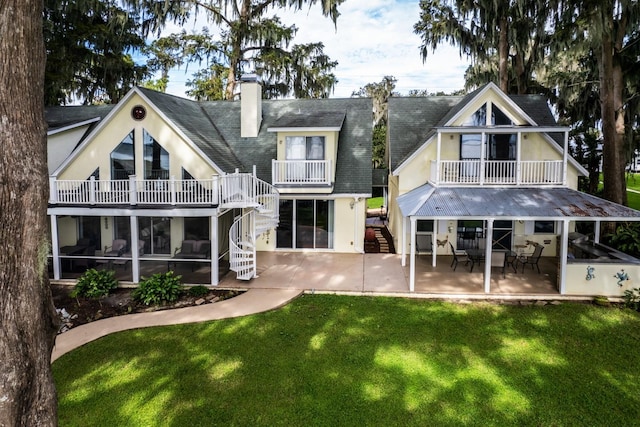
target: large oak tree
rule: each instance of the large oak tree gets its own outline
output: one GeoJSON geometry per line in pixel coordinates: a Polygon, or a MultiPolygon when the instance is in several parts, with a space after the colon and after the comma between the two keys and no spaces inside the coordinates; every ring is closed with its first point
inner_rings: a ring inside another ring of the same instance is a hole
{"type": "Polygon", "coordinates": [[[0,426],[48,426],[57,424],[56,395],[50,367],[50,358],[56,334],[56,318],[48,280],[47,263],[49,241],[46,217],[48,190],[46,148],[46,129],[43,108],[45,53],[42,30],[42,0],[0,0],[0,241],[3,245],[0,255],[0,426]]]}

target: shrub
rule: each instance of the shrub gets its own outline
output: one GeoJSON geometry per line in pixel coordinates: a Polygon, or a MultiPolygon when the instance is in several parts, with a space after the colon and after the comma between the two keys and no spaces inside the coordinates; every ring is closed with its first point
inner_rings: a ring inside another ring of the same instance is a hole
{"type": "Polygon", "coordinates": [[[114,289],[118,286],[118,282],[115,276],[115,272],[112,270],[103,270],[89,269],[79,278],[71,294],[74,297],[81,296],[91,298],[99,298],[108,295],[112,289],[114,289]]]}
{"type": "Polygon", "coordinates": [[[210,290],[206,287],[201,285],[197,285],[197,286],[190,287],[188,290],[189,295],[193,297],[200,297],[206,295],[209,291],[210,290]]]}
{"type": "Polygon", "coordinates": [[[165,273],[158,273],[153,275],[149,278],[143,278],[139,285],[132,293],[133,299],[146,305],[156,305],[174,301],[178,299],[182,290],[182,285],[180,282],[181,276],[175,276],[172,271],[165,273]]]}
{"type": "Polygon", "coordinates": [[[616,249],[634,256],[640,256],[640,224],[636,223],[627,223],[620,225],[616,228],[615,233],[608,236],[611,240],[611,245],[616,249]]]}
{"type": "Polygon", "coordinates": [[[634,288],[629,290],[625,290],[623,297],[624,301],[626,307],[640,312],[640,288],[634,288]]]}

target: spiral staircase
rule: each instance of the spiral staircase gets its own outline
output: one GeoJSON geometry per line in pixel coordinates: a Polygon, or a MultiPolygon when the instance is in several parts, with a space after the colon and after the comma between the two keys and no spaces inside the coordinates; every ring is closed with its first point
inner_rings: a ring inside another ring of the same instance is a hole
{"type": "Polygon", "coordinates": [[[224,176],[222,183],[222,197],[221,208],[243,208],[243,214],[235,219],[229,231],[229,254],[230,270],[236,272],[238,280],[249,280],[257,276],[256,249],[257,239],[266,232],[277,227],[279,220],[279,195],[277,190],[270,184],[257,178],[255,174],[243,174],[237,173],[224,176]]]}

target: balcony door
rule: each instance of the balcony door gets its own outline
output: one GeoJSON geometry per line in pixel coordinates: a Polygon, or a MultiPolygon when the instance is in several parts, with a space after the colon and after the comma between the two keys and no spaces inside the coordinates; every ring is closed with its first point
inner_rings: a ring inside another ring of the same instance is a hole
{"type": "Polygon", "coordinates": [[[315,161],[321,161],[325,160],[325,138],[322,136],[312,136],[308,137],[300,136],[294,136],[290,137],[286,137],[286,159],[288,161],[286,172],[287,181],[300,182],[313,182],[319,180],[323,180],[325,175],[324,167],[324,163],[315,161]]]}

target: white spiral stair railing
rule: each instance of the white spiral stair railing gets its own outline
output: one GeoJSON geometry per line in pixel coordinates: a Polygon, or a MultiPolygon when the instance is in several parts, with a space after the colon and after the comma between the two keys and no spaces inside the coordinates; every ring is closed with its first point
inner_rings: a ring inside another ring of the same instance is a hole
{"type": "Polygon", "coordinates": [[[229,192],[228,206],[248,209],[245,213],[235,220],[229,231],[229,247],[230,269],[235,272],[239,280],[249,280],[257,276],[256,251],[256,244],[258,237],[269,230],[277,227],[279,219],[279,195],[276,189],[271,185],[250,174],[234,174],[223,177],[230,177],[227,183],[222,186],[227,185],[229,192]]]}

